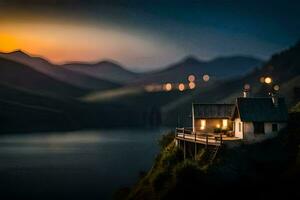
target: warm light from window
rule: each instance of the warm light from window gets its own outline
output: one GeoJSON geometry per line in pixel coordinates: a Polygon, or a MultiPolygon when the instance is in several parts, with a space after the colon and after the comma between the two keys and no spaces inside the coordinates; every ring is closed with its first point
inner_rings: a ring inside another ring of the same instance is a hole
{"type": "Polygon", "coordinates": [[[204,130],[206,125],[206,120],[201,120],[200,123],[201,123],[200,128],[202,130],[204,130]]]}
{"type": "Polygon", "coordinates": [[[228,125],[228,120],[227,119],[223,119],[222,122],[223,127],[222,125],[223,130],[224,129],[227,129],[228,125]]]}
{"type": "Polygon", "coordinates": [[[179,91],[184,91],[185,89],[185,85],[182,83],[180,83],[178,87],[179,91]]]}

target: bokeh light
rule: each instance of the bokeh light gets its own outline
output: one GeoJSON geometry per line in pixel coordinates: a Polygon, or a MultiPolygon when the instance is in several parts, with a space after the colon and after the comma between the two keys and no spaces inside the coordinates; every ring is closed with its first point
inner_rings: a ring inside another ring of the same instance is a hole
{"type": "Polygon", "coordinates": [[[178,86],[179,91],[184,91],[185,89],[185,85],[182,83],[181,82],[178,86]]]}
{"type": "Polygon", "coordinates": [[[189,85],[190,90],[191,89],[195,89],[196,85],[194,82],[190,82],[189,85]]]}
{"type": "Polygon", "coordinates": [[[147,92],[155,92],[162,91],[163,87],[162,85],[157,84],[153,84],[151,85],[147,85],[144,87],[147,92]]]}
{"type": "Polygon", "coordinates": [[[172,84],[170,83],[166,83],[164,87],[166,91],[171,91],[172,89],[172,84]]]}
{"type": "Polygon", "coordinates": [[[279,91],[280,87],[279,85],[274,85],[273,88],[275,91],[279,91]]]}
{"type": "Polygon", "coordinates": [[[261,77],[260,80],[261,83],[265,83],[265,77],[261,77]]]}
{"type": "Polygon", "coordinates": [[[208,82],[210,78],[209,75],[206,74],[203,76],[203,80],[206,82],[208,82]]]}
{"type": "Polygon", "coordinates": [[[268,84],[272,83],[272,78],[270,77],[266,77],[264,80],[265,83],[268,84]]]}
{"type": "Polygon", "coordinates": [[[196,79],[195,75],[189,75],[188,78],[189,83],[190,82],[194,82],[196,79]]]}
{"type": "Polygon", "coordinates": [[[251,87],[250,84],[245,84],[244,87],[245,90],[250,90],[251,87]]]}

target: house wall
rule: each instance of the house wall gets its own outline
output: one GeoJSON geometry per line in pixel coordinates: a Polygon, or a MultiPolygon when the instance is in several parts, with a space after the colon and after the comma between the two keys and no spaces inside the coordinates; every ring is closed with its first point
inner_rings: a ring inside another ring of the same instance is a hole
{"type": "MultiPolygon", "coordinates": [[[[195,129],[197,132],[204,133],[213,133],[218,124],[220,125],[220,128],[222,128],[223,119],[195,119],[195,129]],[[201,125],[201,120],[206,120],[206,125],[204,130],[202,130],[200,129],[201,125]]],[[[232,130],[232,121],[228,120],[228,129],[231,130],[232,130]]]]}
{"type": "Polygon", "coordinates": [[[237,137],[243,139],[243,122],[241,122],[240,118],[237,118],[234,120],[234,124],[235,128],[234,126],[235,137],[237,137]],[[242,124],[240,125],[241,127],[240,131],[239,129],[239,124],[242,124]]]}
{"type": "Polygon", "coordinates": [[[286,123],[275,123],[275,124],[278,124],[278,130],[277,132],[273,132],[272,129],[272,124],[274,124],[274,123],[270,122],[268,122],[264,123],[264,127],[265,133],[263,134],[258,134],[254,133],[254,126],[252,122],[244,122],[244,140],[249,143],[259,142],[264,140],[270,138],[277,136],[277,133],[281,130],[286,126],[286,123]]]}

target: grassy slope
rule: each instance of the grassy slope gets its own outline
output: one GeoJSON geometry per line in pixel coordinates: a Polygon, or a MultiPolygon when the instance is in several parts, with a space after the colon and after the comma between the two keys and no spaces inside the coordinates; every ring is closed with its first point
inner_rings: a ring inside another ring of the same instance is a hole
{"type": "Polygon", "coordinates": [[[205,197],[213,198],[221,197],[240,198],[239,194],[247,194],[248,198],[267,197],[273,197],[284,196],[287,194],[299,195],[294,188],[298,185],[299,175],[299,154],[297,155],[300,138],[298,129],[295,129],[296,124],[291,123],[285,132],[281,133],[279,137],[261,143],[250,145],[244,145],[230,149],[223,148],[213,163],[209,164],[206,157],[208,150],[204,149],[200,149],[197,156],[197,162],[191,159],[183,160],[183,152],[175,146],[171,134],[163,140],[162,150],[156,159],[152,168],[133,188],[120,190],[116,195],[116,199],[181,199],[192,199],[194,195],[205,197]]]}

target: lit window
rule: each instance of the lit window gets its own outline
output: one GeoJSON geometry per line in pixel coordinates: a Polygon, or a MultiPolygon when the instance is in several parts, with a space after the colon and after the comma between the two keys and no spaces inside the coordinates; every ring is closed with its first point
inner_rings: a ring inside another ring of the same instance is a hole
{"type": "Polygon", "coordinates": [[[223,127],[222,125],[223,130],[224,129],[227,129],[228,125],[228,120],[227,119],[223,119],[222,122],[223,127]]]}
{"type": "Polygon", "coordinates": [[[201,123],[200,129],[203,130],[205,129],[206,124],[206,120],[202,120],[200,121],[201,123]]]}

